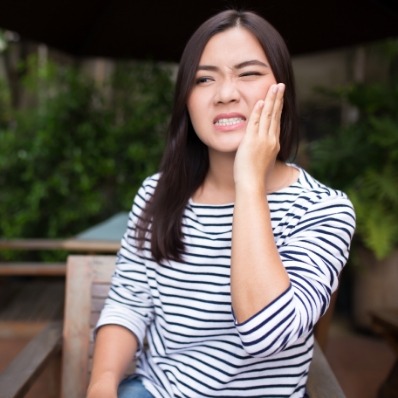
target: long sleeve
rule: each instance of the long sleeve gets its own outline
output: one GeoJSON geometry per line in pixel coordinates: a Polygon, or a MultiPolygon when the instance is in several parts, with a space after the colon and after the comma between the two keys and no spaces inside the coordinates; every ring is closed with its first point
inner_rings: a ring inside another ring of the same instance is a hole
{"type": "MultiPolygon", "coordinates": [[[[323,189],[306,192],[295,199],[286,215],[280,219],[274,214],[276,241],[281,259],[289,275],[291,285],[285,292],[250,319],[236,326],[244,347],[251,356],[269,356],[284,349],[312,330],[313,326],[328,308],[332,292],[337,289],[339,275],[347,261],[351,242],[355,227],[355,214],[351,203],[342,192],[323,189]],[[283,231],[278,237],[278,230],[283,231]]],[[[280,199],[276,194],[276,202],[280,207],[280,199]]]]}
{"type": "Polygon", "coordinates": [[[138,248],[134,237],[136,221],[145,203],[147,195],[143,186],[136,195],[129,217],[127,229],[122,239],[121,248],[118,253],[115,270],[113,276],[109,294],[97,325],[98,328],[106,324],[116,324],[125,327],[135,334],[138,340],[140,349],[136,355],[140,354],[149,323],[153,320],[153,305],[151,292],[148,283],[147,271],[144,258],[138,248]]]}

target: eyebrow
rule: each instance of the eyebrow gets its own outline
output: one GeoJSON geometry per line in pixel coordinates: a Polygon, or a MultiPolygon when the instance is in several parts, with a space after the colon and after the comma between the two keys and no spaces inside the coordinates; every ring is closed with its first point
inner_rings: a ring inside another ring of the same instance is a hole
{"type": "MultiPolygon", "coordinates": [[[[261,61],[257,60],[248,60],[250,61],[245,61],[238,64],[234,65],[233,69],[239,69],[237,70],[250,66],[260,66],[264,67],[269,68],[269,65],[261,61]]],[[[220,69],[216,66],[208,65],[199,65],[197,69],[198,70],[212,71],[216,71],[220,69]]]]}

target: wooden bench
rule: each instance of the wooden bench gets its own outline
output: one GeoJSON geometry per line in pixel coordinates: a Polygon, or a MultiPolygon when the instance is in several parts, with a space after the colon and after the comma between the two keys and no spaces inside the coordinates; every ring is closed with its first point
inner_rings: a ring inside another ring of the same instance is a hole
{"type": "MultiPolygon", "coordinates": [[[[50,322],[46,328],[33,339],[0,376],[0,386],[1,398],[19,398],[24,396],[41,370],[56,356],[62,351],[62,370],[59,396],[66,398],[84,398],[90,375],[93,347],[92,331],[96,323],[108,291],[111,277],[114,268],[115,256],[105,255],[70,255],[67,264],[65,309],[63,322],[50,322]]],[[[326,359],[316,343],[307,386],[310,398],[343,398],[344,394],[326,359]]]]}
{"type": "Polygon", "coordinates": [[[107,228],[109,221],[101,223],[101,229],[109,233],[97,234],[99,226],[95,226],[90,229],[90,235],[85,231],[75,237],[66,239],[0,239],[0,251],[27,252],[25,257],[29,261],[0,261],[0,338],[10,338],[31,337],[50,320],[57,319],[62,319],[64,307],[64,296],[63,292],[65,284],[66,264],[67,255],[71,253],[92,254],[102,253],[115,254],[120,246],[120,239],[117,241],[117,235],[122,234],[121,229],[112,235],[107,228]],[[31,261],[37,251],[60,251],[64,260],[61,262],[31,261]]]}
{"type": "MultiPolygon", "coordinates": [[[[116,253],[120,247],[120,240],[90,240],[84,239],[73,238],[69,239],[0,239],[0,250],[33,251],[45,250],[48,251],[64,251],[68,253],[103,254],[116,253]]],[[[66,266],[65,262],[50,263],[44,262],[0,262],[0,276],[64,276],[66,272],[66,266]]]]}

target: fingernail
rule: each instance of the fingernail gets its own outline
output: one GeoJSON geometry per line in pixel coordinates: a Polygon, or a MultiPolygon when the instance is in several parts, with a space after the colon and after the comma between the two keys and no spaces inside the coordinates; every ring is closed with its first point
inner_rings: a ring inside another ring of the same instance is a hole
{"type": "Polygon", "coordinates": [[[278,85],[272,85],[271,89],[273,93],[277,93],[278,89],[278,85]]]}

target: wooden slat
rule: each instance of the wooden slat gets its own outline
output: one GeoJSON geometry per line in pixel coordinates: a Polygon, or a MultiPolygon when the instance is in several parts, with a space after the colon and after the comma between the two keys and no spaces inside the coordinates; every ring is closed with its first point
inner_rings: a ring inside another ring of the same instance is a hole
{"type": "MultiPolygon", "coordinates": [[[[98,320],[106,298],[108,294],[110,286],[110,280],[106,283],[93,283],[91,287],[91,300],[90,323],[90,341],[89,345],[88,368],[89,376],[90,378],[92,368],[94,347],[94,336],[93,332],[98,320]]],[[[113,263],[107,267],[113,268],[114,267],[113,263]]]]}
{"type": "Polygon", "coordinates": [[[0,323],[6,321],[13,321],[36,322],[53,320],[62,318],[65,298],[65,283],[63,279],[58,280],[54,279],[49,284],[47,280],[39,278],[31,280],[23,280],[11,281],[2,284],[1,288],[0,317],[0,323]]]}
{"type": "Polygon", "coordinates": [[[96,312],[91,312],[90,319],[90,327],[93,328],[94,328],[98,321],[100,315],[100,311],[96,312]]]}
{"type": "Polygon", "coordinates": [[[55,239],[0,239],[0,249],[37,250],[63,250],[75,252],[100,253],[116,253],[120,247],[120,241],[89,240],[73,239],[60,240],[55,239]]]}
{"type": "Polygon", "coordinates": [[[48,321],[28,322],[30,321],[0,321],[0,339],[17,338],[30,338],[34,337],[38,333],[42,331],[48,323],[48,321]]]}
{"type": "Polygon", "coordinates": [[[0,265],[0,276],[65,276],[66,272],[66,263],[54,263],[32,262],[2,262],[0,265]]]}
{"type": "Polygon", "coordinates": [[[94,297],[98,297],[103,298],[107,297],[109,291],[110,285],[110,281],[107,283],[94,283],[92,287],[92,296],[94,297]]]}
{"type": "Polygon", "coordinates": [[[319,398],[346,398],[346,397],[337,380],[329,364],[317,342],[315,340],[314,349],[314,353],[310,369],[307,385],[307,391],[310,398],[314,397],[319,398]]]}
{"type": "Polygon", "coordinates": [[[92,300],[92,311],[97,311],[97,312],[101,310],[104,304],[105,297],[94,297],[92,300]]]}
{"type": "Polygon", "coordinates": [[[42,332],[35,336],[23,350],[9,365],[0,375],[0,390],[1,398],[22,398],[28,391],[35,379],[51,358],[54,353],[61,349],[62,339],[62,322],[51,322],[42,332]]]}
{"type": "Polygon", "coordinates": [[[79,397],[84,397],[88,383],[90,371],[90,352],[92,352],[92,331],[93,325],[91,321],[91,297],[93,284],[100,283],[106,283],[109,285],[114,269],[116,257],[108,255],[98,256],[76,255],[69,255],[68,260],[66,282],[67,280],[66,296],[63,356],[62,378],[63,382],[62,391],[64,398],[79,397]],[[79,316],[75,316],[78,312],[79,316]]]}

